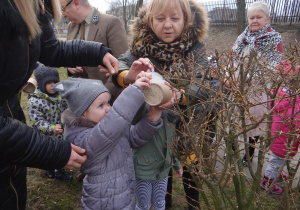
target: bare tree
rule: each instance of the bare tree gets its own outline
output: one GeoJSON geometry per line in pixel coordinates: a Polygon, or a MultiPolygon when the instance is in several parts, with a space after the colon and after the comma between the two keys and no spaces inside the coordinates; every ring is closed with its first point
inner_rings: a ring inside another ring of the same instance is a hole
{"type": "Polygon", "coordinates": [[[122,15],[123,17],[122,5],[120,1],[119,0],[115,0],[111,2],[110,1],[109,7],[109,11],[107,11],[108,13],[117,17],[121,19],[122,20],[123,20],[122,15]]]}
{"type": "MultiPolygon", "coordinates": [[[[277,94],[277,90],[285,84],[291,84],[285,74],[276,67],[269,65],[269,61],[252,52],[249,58],[237,58],[233,52],[221,54],[216,53],[215,57],[218,65],[217,69],[211,66],[206,69],[196,64],[193,57],[183,61],[185,65],[171,68],[177,73],[173,74],[161,71],[167,81],[179,89],[184,89],[187,97],[185,109],[176,105],[175,113],[181,118],[181,125],[175,128],[178,133],[178,137],[173,148],[181,160],[191,173],[201,197],[200,209],[270,209],[274,208],[297,209],[296,203],[298,187],[292,188],[294,178],[300,164],[296,165],[290,172],[290,179],[280,183],[284,188],[284,195],[266,203],[266,193],[260,189],[264,162],[268,160],[267,155],[270,145],[279,134],[271,134],[272,119],[275,101],[282,100],[277,94]],[[246,134],[257,128],[263,130],[264,134],[260,138],[258,143],[252,147],[257,147],[257,165],[250,164],[248,138],[246,134]],[[261,116],[251,115],[250,108],[265,105],[265,110],[261,116]],[[212,76],[220,81],[221,87],[217,89],[204,81],[212,76]],[[241,158],[246,153],[248,161],[248,169],[243,168],[241,158]],[[197,77],[195,68],[202,72],[202,77],[197,77]],[[212,123],[216,127],[215,131],[210,130],[212,123]],[[195,86],[199,88],[191,90],[190,86],[195,86]],[[225,80],[228,84],[225,89],[225,80]],[[216,136],[210,134],[214,131],[216,136]],[[263,100],[261,93],[265,95],[263,100]],[[265,127],[260,126],[264,123],[265,127]],[[192,153],[194,157],[190,158],[192,153]]],[[[291,92],[293,115],[287,122],[292,125],[300,111],[295,106],[295,98],[299,93],[300,73],[298,72],[293,82],[294,86],[291,92]]],[[[298,141],[300,130],[297,126],[292,128],[288,133],[287,152],[283,160],[287,163],[292,160],[290,156],[294,142],[298,141]]],[[[299,45],[290,49],[288,57],[293,67],[300,64],[299,45]]],[[[283,168],[283,164],[279,170],[279,175],[283,168]]],[[[280,178],[276,177],[273,184],[280,178]]]]}
{"type": "Polygon", "coordinates": [[[143,0],[138,0],[136,5],[135,16],[136,18],[138,16],[138,12],[139,10],[143,5],[143,0]]]}
{"type": "Polygon", "coordinates": [[[238,35],[242,33],[244,30],[246,26],[246,5],[245,0],[237,0],[237,33],[238,35]]]}
{"type": "Polygon", "coordinates": [[[123,21],[126,32],[128,32],[128,24],[129,20],[132,20],[135,16],[137,1],[138,0],[116,0],[111,2],[109,7],[110,9],[108,12],[109,14],[114,15],[121,19],[123,21]]]}

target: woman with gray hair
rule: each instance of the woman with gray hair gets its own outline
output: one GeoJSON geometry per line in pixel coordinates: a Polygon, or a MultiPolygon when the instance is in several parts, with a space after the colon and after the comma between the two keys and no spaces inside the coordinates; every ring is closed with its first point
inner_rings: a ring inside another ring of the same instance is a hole
{"type": "MultiPolygon", "coordinates": [[[[232,49],[236,52],[237,57],[236,61],[238,62],[239,58],[247,58],[253,50],[257,53],[257,59],[267,61],[268,65],[276,67],[280,63],[282,55],[283,50],[282,39],[281,35],[272,28],[270,24],[270,12],[269,8],[267,4],[263,2],[254,2],[249,6],[247,13],[248,21],[248,25],[242,34],[239,35],[232,49]]],[[[264,113],[267,109],[267,103],[255,106],[250,108],[250,115],[258,118],[262,118],[264,113]]],[[[249,142],[251,144],[255,144],[262,133],[262,129],[257,128],[248,132],[249,142]]],[[[258,102],[267,101],[267,97],[265,93],[263,93],[256,88],[258,91],[256,91],[255,95],[251,97],[253,102],[258,102]]],[[[249,152],[250,162],[252,162],[253,155],[255,150],[254,146],[249,146],[249,152]]],[[[248,165],[247,164],[246,153],[242,161],[244,166],[248,165]]],[[[262,128],[264,127],[263,123],[258,127],[262,128]]],[[[246,60],[241,59],[242,62],[246,60]]],[[[255,78],[251,79],[255,81],[255,78]]]]}

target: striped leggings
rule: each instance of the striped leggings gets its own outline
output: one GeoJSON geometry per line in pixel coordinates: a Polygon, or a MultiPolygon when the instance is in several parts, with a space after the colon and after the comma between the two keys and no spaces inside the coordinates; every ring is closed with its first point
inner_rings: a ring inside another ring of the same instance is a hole
{"type": "Polygon", "coordinates": [[[150,208],[151,203],[152,205],[152,209],[155,210],[164,210],[165,208],[165,199],[167,187],[168,178],[167,177],[161,180],[143,180],[137,179],[136,182],[136,192],[137,204],[135,209],[138,210],[149,210],[150,208]]]}

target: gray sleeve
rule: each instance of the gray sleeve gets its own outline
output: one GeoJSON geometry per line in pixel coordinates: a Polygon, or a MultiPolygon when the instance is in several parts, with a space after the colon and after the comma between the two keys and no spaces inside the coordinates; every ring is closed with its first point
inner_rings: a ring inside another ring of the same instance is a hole
{"type": "Polygon", "coordinates": [[[147,115],[135,125],[133,125],[131,126],[129,135],[130,143],[131,147],[134,148],[139,147],[151,140],[153,136],[156,132],[163,124],[163,120],[161,119],[157,122],[152,123],[147,120],[147,115]]]}
{"type": "Polygon", "coordinates": [[[105,158],[112,150],[119,141],[128,131],[131,125],[132,120],[141,106],[144,102],[144,96],[141,88],[135,85],[131,85],[124,90],[116,100],[111,108],[105,117],[94,127],[86,140],[86,147],[91,149],[92,154],[98,154],[99,160],[105,158]]]}

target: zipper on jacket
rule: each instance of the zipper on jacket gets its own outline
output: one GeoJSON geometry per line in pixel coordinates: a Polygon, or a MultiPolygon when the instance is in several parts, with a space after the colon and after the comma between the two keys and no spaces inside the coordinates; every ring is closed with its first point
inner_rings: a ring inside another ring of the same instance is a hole
{"type": "Polygon", "coordinates": [[[12,118],[13,118],[13,114],[9,105],[8,98],[6,101],[7,107],[9,111],[12,118]]]}
{"type": "MultiPolygon", "coordinates": [[[[9,177],[9,179],[10,185],[14,192],[16,197],[17,202],[16,205],[17,210],[19,210],[19,203],[18,194],[14,186],[13,186],[11,178],[12,178],[12,175],[9,177]]],[[[7,104],[7,107],[9,111],[12,118],[13,118],[13,114],[9,105],[8,99],[6,100],[7,104]]],[[[14,169],[13,173],[11,174],[14,174],[16,170],[16,165],[14,165],[14,169]]]]}
{"type": "MultiPolygon", "coordinates": [[[[16,199],[17,201],[16,206],[17,210],[19,210],[19,200],[17,191],[14,186],[11,179],[12,177],[12,175],[11,175],[9,179],[10,185],[13,190],[15,193],[16,199]]],[[[29,64],[29,47],[30,41],[28,40],[29,41],[27,49],[28,55],[28,63],[27,70],[25,76],[23,80],[25,79],[27,74],[28,74],[29,64]]],[[[9,105],[8,98],[6,101],[6,104],[11,116],[11,118],[14,118],[13,115],[12,111],[9,105]]],[[[14,170],[12,174],[13,174],[16,172],[16,167],[18,166],[14,165],[14,170]]],[[[19,104],[21,101],[20,99],[19,104]]]]}
{"type": "MultiPolygon", "coordinates": [[[[19,210],[19,203],[18,194],[15,188],[12,183],[11,179],[11,175],[10,177],[10,185],[15,193],[16,199],[17,200],[16,204],[17,210],[19,210]]],[[[14,174],[16,170],[16,165],[14,165],[14,170],[12,174],[14,174]]]]}

